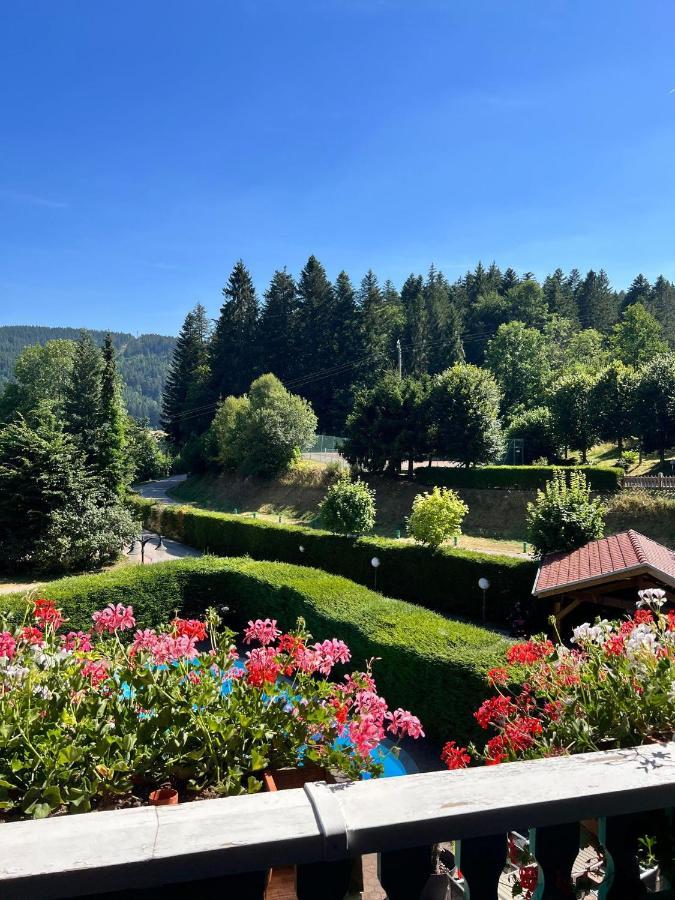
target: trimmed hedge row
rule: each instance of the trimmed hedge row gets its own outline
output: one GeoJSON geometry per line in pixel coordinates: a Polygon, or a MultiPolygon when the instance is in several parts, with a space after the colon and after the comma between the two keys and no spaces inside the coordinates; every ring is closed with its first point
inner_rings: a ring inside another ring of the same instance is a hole
{"type": "MultiPolygon", "coordinates": [[[[283,628],[291,627],[301,615],[317,640],[335,636],[346,641],[352,650],[354,666],[361,668],[366,660],[380,656],[374,667],[378,685],[392,707],[403,706],[419,715],[430,737],[464,740],[479,737],[471,714],[486,696],[485,671],[501,662],[507,643],[497,634],[476,626],[452,621],[414,605],[384,597],[349,580],[307,567],[245,559],[201,558],[117,569],[101,574],[69,577],[50,583],[44,592],[64,609],[72,628],[89,628],[93,611],[111,603],[132,603],[139,627],[157,626],[171,618],[176,610],[190,616],[200,615],[209,605],[228,605],[228,622],[238,629],[250,618],[275,617],[283,628]]],[[[18,594],[0,598],[0,611],[22,608],[26,601],[18,594]]]]}
{"type": "MultiPolygon", "coordinates": [[[[418,468],[415,473],[415,481],[423,485],[459,488],[532,490],[543,489],[547,481],[551,479],[555,466],[485,466],[474,468],[444,467],[418,468]]],[[[620,468],[605,466],[566,467],[566,471],[576,470],[584,473],[592,490],[605,492],[619,490],[624,473],[620,468]]]]}
{"type": "Polygon", "coordinates": [[[198,549],[221,556],[241,556],[313,566],[340,575],[367,586],[373,586],[375,576],[371,561],[374,556],[382,563],[377,570],[377,587],[386,595],[415,603],[447,615],[479,620],[481,615],[482,594],[478,586],[478,579],[485,576],[490,583],[487,599],[487,617],[489,621],[502,624],[509,623],[514,602],[529,600],[536,570],[536,563],[518,558],[444,548],[434,551],[421,545],[390,539],[367,537],[354,539],[307,527],[282,525],[244,516],[208,511],[186,506],[153,505],[151,501],[131,498],[130,502],[146,526],[198,549]]]}

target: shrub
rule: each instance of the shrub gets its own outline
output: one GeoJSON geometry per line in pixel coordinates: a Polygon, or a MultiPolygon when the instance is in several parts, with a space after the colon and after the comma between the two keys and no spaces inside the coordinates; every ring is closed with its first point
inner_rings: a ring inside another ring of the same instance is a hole
{"type": "Polygon", "coordinates": [[[444,488],[434,487],[431,493],[425,492],[416,496],[413,502],[411,514],[408,521],[408,533],[418,542],[436,548],[451,537],[461,534],[461,524],[468,510],[467,506],[454,491],[444,488]]]}
{"type": "Polygon", "coordinates": [[[598,500],[591,500],[589,488],[584,473],[577,471],[566,472],[558,469],[543,491],[538,491],[536,501],[527,505],[528,539],[538,556],[557,551],[570,551],[604,535],[604,526],[602,506],[598,500]]]}
{"type": "MultiPolygon", "coordinates": [[[[73,630],[89,628],[92,612],[107,605],[133,602],[138,628],[158,627],[177,611],[188,618],[201,615],[207,607],[227,603],[230,608],[228,624],[239,627],[263,614],[277,619],[282,629],[290,629],[301,615],[315,639],[320,641],[337,634],[351,647],[353,664],[359,667],[372,657],[381,657],[376,672],[378,687],[393,705],[412,709],[433,738],[452,732],[461,739],[477,735],[470,711],[485,696],[485,673],[502,658],[507,643],[497,634],[486,629],[448,619],[414,605],[387,598],[349,580],[307,567],[245,559],[218,559],[205,557],[146,566],[126,567],[100,574],[65,578],[48,585],[48,595],[63,609],[73,630]]],[[[0,611],[21,611],[27,603],[20,595],[0,597],[0,611]]]]}
{"type": "Polygon", "coordinates": [[[537,459],[545,457],[544,465],[557,456],[558,449],[551,412],[547,407],[535,407],[526,410],[512,420],[506,432],[507,439],[522,439],[524,443],[524,463],[537,463],[537,459]]]}
{"type": "Polygon", "coordinates": [[[639,460],[639,455],[637,451],[629,450],[624,450],[620,455],[617,461],[617,466],[627,473],[632,468],[636,466],[639,460]]]}
{"type": "Polygon", "coordinates": [[[126,458],[131,482],[141,482],[163,478],[170,474],[172,459],[163,446],[158,433],[128,417],[125,427],[126,445],[126,458]]]}
{"type": "MultiPolygon", "coordinates": [[[[555,471],[555,466],[533,466],[487,466],[465,469],[454,467],[437,467],[418,469],[414,477],[419,483],[431,486],[435,485],[456,488],[531,490],[543,489],[555,471]]],[[[623,471],[617,467],[601,466],[574,467],[584,473],[592,490],[597,491],[613,491],[619,489],[623,471]]]]}
{"type": "Polygon", "coordinates": [[[147,526],[199,549],[225,556],[249,556],[255,559],[279,560],[316,566],[329,572],[343,575],[365,585],[373,584],[372,557],[376,554],[382,562],[378,572],[378,587],[387,595],[420,604],[443,613],[479,619],[482,599],[477,580],[483,576],[489,579],[488,620],[506,624],[510,622],[514,602],[530,596],[535,570],[534,564],[528,560],[443,547],[434,552],[423,546],[395,540],[369,536],[355,539],[307,527],[287,525],[187,507],[169,506],[154,506],[146,501],[129,498],[129,502],[136,508],[147,526]]]}
{"type": "Polygon", "coordinates": [[[323,523],[330,532],[337,534],[359,536],[372,530],[375,522],[375,491],[359,479],[352,481],[347,477],[342,477],[330,486],[324,499],[320,505],[320,516],[323,523]]]}
{"type": "Polygon", "coordinates": [[[243,635],[244,644],[259,644],[239,664],[234,632],[222,626],[216,609],[207,610],[203,619],[174,618],[159,629],[137,629],[133,607],[121,603],[92,613],[93,630],[72,632],[54,601],[40,599],[22,623],[0,617],[0,657],[5,662],[0,700],[0,804],[13,816],[43,817],[58,810],[80,813],[130,796],[143,801],[148,789],[169,783],[189,800],[206,790],[221,796],[261,790],[263,771],[310,763],[343,773],[349,780],[382,773],[383,766],[373,753],[385,738],[423,737],[420,720],[405,709],[390,710],[384,697],[378,696],[371,666],[345,675],[343,666],[350,661],[350,648],[336,637],[314,643],[301,619],[291,631],[283,632],[271,618],[251,620],[243,635]],[[198,642],[207,640],[210,646],[200,650],[198,642]]]}

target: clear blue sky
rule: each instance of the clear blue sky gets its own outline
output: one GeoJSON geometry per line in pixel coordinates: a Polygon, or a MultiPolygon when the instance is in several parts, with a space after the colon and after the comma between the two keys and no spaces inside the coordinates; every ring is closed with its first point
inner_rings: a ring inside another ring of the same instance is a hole
{"type": "Polygon", "coordinates": [[[399,285],[411,270],[424,271],[432,261],[453,279],[481,259],[543,275],[555,267],[606,268],[614,285],[622,288],[638,271],[675,277],[675,3],[667,0],[225,0],[6,0],[0,10],[0,324],[54,324],[175,333],[188,308],[199,299],[215,315],[225,279],[238,256],[249,265],[261,290],[277,266],[297,272],[313,252],[333,276],[344,266],[356,282],[368,267],[399,285]]]}

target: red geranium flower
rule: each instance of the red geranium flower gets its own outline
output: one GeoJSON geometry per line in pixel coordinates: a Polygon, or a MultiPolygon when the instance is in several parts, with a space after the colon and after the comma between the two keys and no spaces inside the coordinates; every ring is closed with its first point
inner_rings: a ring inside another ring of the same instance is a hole
{"type": "Polygon", "coordinates": [[[440,755],[442,760],[450,770],[461,769],[466,768],[469,764],[471,760],[466,748],[457,746],[455,741],[450,741],[445,744],[440,755]]]}
{"type": "Polygon", "coordinates": [[[553,654],[554,650],[554,646],[550,640],[538,641],[534,640],[531,640],[511,646],[508,650],[506,655],[509,663],[525,665],[530,664],[553,654]]]}

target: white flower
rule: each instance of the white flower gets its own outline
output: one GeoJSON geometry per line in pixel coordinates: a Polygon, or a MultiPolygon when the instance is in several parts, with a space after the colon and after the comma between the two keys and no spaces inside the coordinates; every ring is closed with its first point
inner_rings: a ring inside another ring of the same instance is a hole
{"type": "Polygon", "coordinates": [[[18,681],[23,679],[29,672],[29,668],[19,665],[6,665],[3,669],[2,673],[6,681],[7,680],[14,679],[18,681]]]}
{"type": "Polygon", "coordinates": [[[592,626],[588,623],[584,623],[573,630],[572,639],[574,643],[581,644],[585,642],[590,642],[598,644],[603,644],[607,637],[612,631],[612,625],[608,620],[604,619],[592,626]]]}
{"type": "Polygon", "coordinates": [[[669,699],[673,702],[675,702],[675,681],[674,679],[671,683],[671,688],[669,692],[669,699]]]}
{"type": "Polygon", "coordinates": [[[639,599],[636,603],[636,608],[641,608],[645,606],[658,609],[664,605],[666,601],[666,595],[664,590],[654,588],[652,589],[645,589],[638,592],[639,599]]]}
{"type": "Polygon", "coordinates": [[[46,700],[50,700],[52,698],[53,694],[50,689],[45,686],[39,685],[33,688],[33,694],[41,697],[46,700]]]}
{"type": "Polygon", "coordinates": [[[632,657],[639,653],[644,652],[654,654],[659,647],[656,635],[651,628],[649,624],[639,624],[631,631],[626,644],[626,652],[627,656],[632,657]]]}

